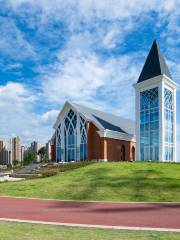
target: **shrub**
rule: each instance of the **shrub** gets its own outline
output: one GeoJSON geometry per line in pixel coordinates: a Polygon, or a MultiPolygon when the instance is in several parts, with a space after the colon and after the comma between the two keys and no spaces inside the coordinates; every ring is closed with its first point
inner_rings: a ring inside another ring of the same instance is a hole
{"type": "Polygon", "coordinates": [[[21,163],[17,160],[13,160],[13,166],[16,167],[21,163]]]}
{"type": "Polygon", "coordinates": [[[79,168],[84,167],[88,165],[94,163],[91,161],[84,161],[82,162],[78,162],[64,163],[56,165],[48,165],[39,169],[34,172],[36,172],[42,175],[40,176],[42,177],[48,177],[53,176],[60,172],[64,172],[70,170],[79,168]]]}
{"type": "Polygon", "coordinates": [[[63,163],[58,165],[60,171],[63,172],[68,170],[80,168],[88,165],[94,163],[91,161],[79,161],[81,162],[77,162],[63,163]]]}
{"type": "Polygon", "coordinates": [[[41,173],[41,177],[50,177],[55,175],[59,172],[54,169],[44,169],[44,171],[39,172],[41,173]]]}

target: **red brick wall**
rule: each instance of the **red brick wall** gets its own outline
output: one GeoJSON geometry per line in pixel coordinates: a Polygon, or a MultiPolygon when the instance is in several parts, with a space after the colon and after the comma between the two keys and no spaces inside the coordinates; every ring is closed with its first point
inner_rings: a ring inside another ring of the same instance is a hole
{"type": "Polygon", "coordinates": [[[56,140],[54,139],[51,145],[51,157],[52,161],[56,161],[56,140]]]}
{"type": "Polygon", "coordinates": [[[87,156],[88,160],[98,159],[102,159],[103,157],[103,142],[102,140],[99,136],[97,132],[98,130],[96,126],[90,122],[87,125],[87,143],[88,141],[87,150],[87,156]]]}
{"type": "Polygon", "coordinates": [[[87,138],[88,142],[87,151],[87,156],[88,160],[102,159],[106,159],[109,161],[120,161],[121,159],[121,148],[123,144],[125,148],[125,161],[133,160],[132,147],[136,147],[136,145],[134,142],[119,140],[108,138],[100,138],[100,137],[97,132],[98,130],[96,126],[94,126],[94,124],[90,122],[87,126],[87,138]]]}
{"type": "Polygon", "coordinates": [[[107,138],[106,140],[107,142],[107,159],[110,161],[120,161],[121,159],[121,155],[123,158],[121,151],[122,146],[124,145],[125,149],[125,159],[123,160],[128,161],[133,160],[132,155],[132,146],[135,146],[135,143],[129,141],[119,140],[107,138]]]}

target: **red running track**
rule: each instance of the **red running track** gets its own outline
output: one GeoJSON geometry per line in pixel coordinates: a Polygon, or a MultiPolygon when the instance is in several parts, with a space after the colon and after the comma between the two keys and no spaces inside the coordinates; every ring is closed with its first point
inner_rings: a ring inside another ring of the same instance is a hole
{"type": "Polygon", "coordinates": [[[81,224],[100,225],[113,226],[136,227],[163,228],[180,229],[180,203],[119,203],[97,202],[60,201],[52,200],[26,199],[22,198],[0,197],[0,218],[7,218],[24,220],[53,222],[60,223],[81,224]]]}

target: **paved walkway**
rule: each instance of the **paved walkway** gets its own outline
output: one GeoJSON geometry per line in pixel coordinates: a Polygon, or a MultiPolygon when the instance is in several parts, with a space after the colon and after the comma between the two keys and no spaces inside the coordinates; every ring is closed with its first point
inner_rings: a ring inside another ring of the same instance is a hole
{"type": "Polygon", "coordinates": [[[50,222],[68,225],[69,224],[82,225],[80,224],[89,225],[95,225],[112,227],[113,226],[119,227],[152,228],[175,229],[180,230],[180,203],[116,203],[100,202],[66,201],[47,200],[31,199],[20,198],[0,197],[0,219],[14,219],[34,221],[50,222]]]}

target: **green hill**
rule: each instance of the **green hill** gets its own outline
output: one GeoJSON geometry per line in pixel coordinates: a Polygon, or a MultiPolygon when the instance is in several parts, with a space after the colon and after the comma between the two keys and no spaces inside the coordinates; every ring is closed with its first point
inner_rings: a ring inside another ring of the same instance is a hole
{"type": "Polygon", "coordinates": [[[51,177],[31,180],[27,180],[19,182],[6,182],[0,184],[0,195],[20,196],[27,197],[47,198],[56,199],[93,200],[116,201],[163,201],[180,202],[180,164],[160,163],[133,163],[121,162],[117,163],[111,162],[113,163],[95,163],[82,168],[67,171],[51,177]]]}

